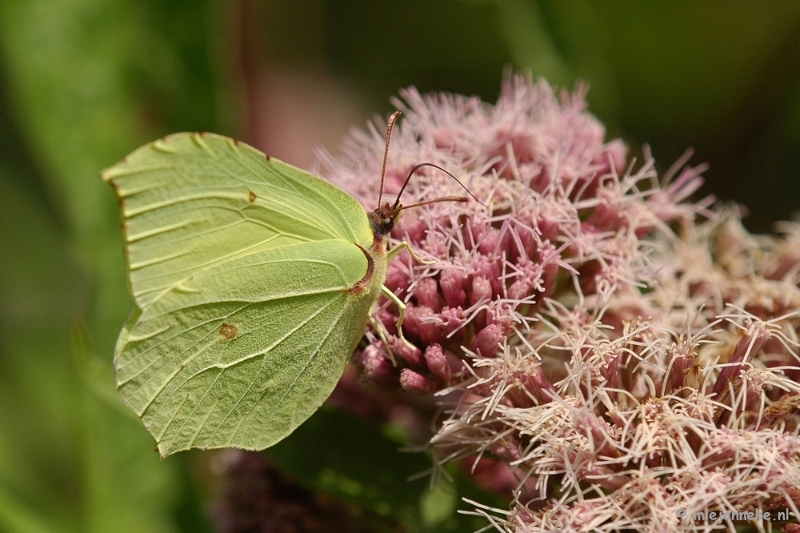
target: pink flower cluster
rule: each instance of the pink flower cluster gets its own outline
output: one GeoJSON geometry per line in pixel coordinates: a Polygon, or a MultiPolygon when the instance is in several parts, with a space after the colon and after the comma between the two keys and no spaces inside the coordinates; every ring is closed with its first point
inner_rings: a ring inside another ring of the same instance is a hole
{"type": "MultiPolygon", "coordinates": [[[[418,256],[436,263],[420,264],[404,253],[389,266],[386,285],[408,305],[403,330],[413,349],[396,336],[397,307],[382,301],[375,315],[391,333],[387,344],[370,334],[371,343],[354,357],[362,380],[383,388],[428,396],[448,409],[429,445],[441,462],[463,461],[485,485],[513,494],[512,509],[476,509],[504,531],[712,531],[720,524],[693,519],[695,510],[762,510],[788,507],[800,518],[800,441],[798,423],[800,364],[797,335],[800,324],[800,224],[784,224],[784,237],[756,237],[745,232],[735,208],[711,208],[711,200],[687,201],[701,184],[700,168],[684,168],[681,160],[659,180],[651,157],[636,165],[619,139],[607,143],[603,126],[587,112],[583,91],[558,95],[543,81],[535,83],[522,76],[507,76],[497,105],[450,94],[423,96],[409,88],[395,104],[404,114],[392,136],[385,195],[398,191],[411,168],[422,161],[436,164],[453,173],[482,203],[437,203],[404,212],[392,236],[409,242],[418,256]]],[[[373,208],[384,142],[382,121],[378,119],[368,132],[355,132],[341,158],[322,155],[323,174],[373,208]]],[[[425,167],[414,177],[401,202],[406,204],[464,193],[459,184],[435,168],[425,167]]]]}

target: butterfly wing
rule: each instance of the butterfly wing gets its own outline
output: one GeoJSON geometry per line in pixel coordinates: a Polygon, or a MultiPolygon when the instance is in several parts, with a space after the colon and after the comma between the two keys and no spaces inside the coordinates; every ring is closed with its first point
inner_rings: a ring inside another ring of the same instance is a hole
{"type": "Polygon", "coordinates": [[[131,292],[137,304],[118,341],[115,357],[117,384],[124,401],[140,416],[164,455],[192,447],[236,447],[262,450],[286,436],[317,409],[332,391],[364,329],[372,303],[383,283],[367,250],[373,238],[364,211],[353,198],[329,183],[222,137],[180,134],[144,147],[102,175],[115,186],[122,205],[131,292]]]}
{"type": "Polygon", "coordinates": [[[352,295],[352,287],[368,268],[364,252],[351,243],[330,240],[306,243],[252,254],[203,272],[132,316],[119,339],[116,357],[117,385],[124,400],[138,414],[157,441],[162,456],[191,447],[209,448],[224,447],[263,449],[282,439],[314,412],[331,393],[363,332],[372,300],[370,294],[352,295]]]}
{"type": "Polygon", "coordinates": [[[133,298],[140,307],[145,306],[196,273],[250,253],[296,243],[336,238],[370,247],[374,238],[362,206],[351,196],[332,184],[264,154],[247,145],[219,135],[180,133],[146,145],[103,173],[102,178],[114,186],[121,205],[125,235],[129,282],[133,298]]]}

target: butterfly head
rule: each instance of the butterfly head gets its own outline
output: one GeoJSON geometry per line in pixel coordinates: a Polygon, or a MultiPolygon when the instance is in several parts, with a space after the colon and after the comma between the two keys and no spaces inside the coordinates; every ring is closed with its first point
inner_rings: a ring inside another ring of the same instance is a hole
{"type": "Polygon", "coordinates": [[[421,202],[406,206],[400,205],[400,198],[414,173],[424,167],[433,167],[447,174],[466,190],[469,195],[475,198],[455,176],[443,168],[433,163],[420,163],[412,168],[399,191],[393,205],[388,203],[381,205],[388,154],[389,143],[394,124],[400,116],[401,112],[397,111],[390,116],[387,127],[380,181],[379,207],[369,214],[369,217],[373,232],[376,241],[385,241],[394,227],[401,210],[446,201],[465,202],[469,199],[462,197],[449,196],[421,202]]]}
{"type": "Polygon", "coordinates": [[[376,240],[380,240],[389,235],[394,227],[403,206],[397,203],[393,205],[386,203],[369,213],[369,217],[370,223],[376,240]]]}

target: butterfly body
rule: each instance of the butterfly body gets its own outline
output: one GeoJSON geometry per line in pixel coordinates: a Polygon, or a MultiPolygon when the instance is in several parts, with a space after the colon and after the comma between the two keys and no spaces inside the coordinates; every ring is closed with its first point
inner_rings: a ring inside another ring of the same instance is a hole
{"type": "Polygon", "coordinates": [[[121,204],[130,291],[136,305],[119,338],[114,356],[118,391],[155,438],[162,456],[189,448],[234,447],[261,450],[282,439],[310,416],[331,393],[363,333],[372,308],[381,291],[387,269],[389,228],[381,221],[393,222],[399,212],[368,215],[353,197],[330,183],[230,139],[212,134],[176,134],[142,147],[101,175],[114,186],[121,204]]]}

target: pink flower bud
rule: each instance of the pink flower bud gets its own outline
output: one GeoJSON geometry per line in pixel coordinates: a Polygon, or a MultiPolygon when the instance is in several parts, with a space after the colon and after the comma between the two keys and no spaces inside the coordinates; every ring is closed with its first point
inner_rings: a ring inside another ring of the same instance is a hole
{"type": "Polygon", "coordinates": [[[536,399],[538,404],[541,405],[551,402],[557,395],[556,389],[550,381],[545,375],[542,369],[541,365],[537,364],[529,368],[526,374],[525,385],[529,393],[536,399]]]}
{"type": "Polygon", "coordinates": [[[446,307],[441,310],[440,316],[442,324],[442,332],[448,343],[458,343],[463,335],[463,329],[462,327],[466,321],[463,310],[459,307],[455,308],[446,307]]]}
{"type": "Polygon", "coordinates": [[[529,186],[533,191],[540,192],[544,191],[551,182],[551,174],[550,170],[539,165],[530,165],[530,177],[528,178],[529,186]]]}
{"type": "Polygon", "coordinates": [[[554,259],[553,261],[543,262],[542,264],[541,285],[543,289],[541,293],[540,302],[545,298],[551,297],[555,288],[555,286],[560,266],[554,259]]]}
{"type": "Polygon", "coordinates": [[[406,310],[405,319],[403,326],[405,332],[407,332],[409,337],[416,337],[424,344],[432,344],[442,342],[442,332],[440,326],[440,320],[437,320],[435,313],[429,307],[408,305],[406,310]]]}
{"type": "Polygon", "coordinates": [[[725,367],[721,370],[713,389],[715,394],[720,395],[728,388],[729,382],[744,371],[748,365],[744,364],[755,356],[764,346],[769,338],[769,332],[763,328],[759,328],[755,333],[746,335],[739,340],[729,361],[729,365],[725,367]]]}
{"type": "Polygon", "coordinates": [[[432,278],[422,278],[417,284],[413,292],[419,307],[429,307],[433,312],[437,312],[440,308],[440,301],[437,281],[432,278]]]}
{"type": "Polygon", "coordinates": [[[506,396],[507,399],[514,407],[526,409],[536,405],[536,403],[522,383],[524,380],[524,376],[520,374],[514,375],[515,381],[514,386],[509,387],[506,396]]]}
{"type": "Polygon", "coordinates": [[[403,389],[414,394],[426,394],[436,390],[436,385],[433,381],[410,369],[406,368],[401,370],[400,379],[400,384],[403,389]]]}
{"type": "Polygon", "coordinates": [[[598,230],[603,231],[616,231],[623,227],[627,227],[629,223],[621,214],[617,206],[613,206],[607,203],[600,203],[594,210],[591,216],[587,219],[586,223],[591,225],[598,230]]]}
{"type": "Polygon", "coordinates": [[[407,363],[409,365],[419,368],[424,368],[425,364],[421,350],[415,346],[410,346],[397,337],[396,337],[391,340],[391,349],[396,358],[407,363]]]}
{"type": "Polygon", "coordinates": [[[399,261],[392,261],[387,268],[386,279],[384,285],[396,295],[401,297],[405,294],[409,284],[409,278],[404,265],[399,261]]]}
{"type": "Polygon", "coordinates": [[[519,460],[522,456],[522,450],[519,441],[512,437],[506,437],[491,447],[492,454],[499,458],[503,459],[504,461],[511,462],[519,460]]]}
{"type": "Polygon", "coordinates": [[[477,460],[473,458],[463,460],[462,466],[471,476],[477,484],[484,488],[510,497],[514,490],[519,487],[519,482],[514,473],[507,464],[483,457],[477,460]]]}
{"type": "Polygon", "coordinates": [[[534,289],[538,288],[540,282],[541,272],[541,266],[526,260],[519,264],[519,278],[510,285],[507,291],[508,298],[512,300],[525,300],[534,293],[534,289]]]}
{"type": "Polygon", "coordinates": [[[555,389],[545,377],[538,363],[533,363],[526,368],[520,370],[513,373],[509,382],[515,385],[509,388],[507,397],[515,407],[526,408],[551,402],[553,398],[557,396],[555,389]]]}
{"type": "Polygon", "coordinates": [[[515,321],[514,319],[515,315],[513,308],[513,304],[502,302],[492,302],[489,310],[487,314],[487,324],[495,324],[500,326],[505,334],[510,330],[515,321]]]}
{"type": "Polygon", "coordinates": [[[673,358],[671,364],[668,384],[670,388],[666,392],[670,392],[679,390],[686,385],[686,379],[688,373],[695,363],[695,359],[690,355],[680,355],[673,358]]]}
{"type": "Polygon", "coordinates": [[[497,324],[490,324],[481,330],[474,339],[472,347],[474,351],[484,357],[493,357],[498,351],[505,337],[503,328],[497,324]]]}
{"type": "Polygon", "coordinates": [[[800,256],[794,253],[782,255],[773,268],[765,274],[765,278],[772,280],[782,280],[789,275],[800,271],[800,256]]]}
{"type": "Polygon", "coordinates": [[[425,351],[424,357],[430,372],[440,383],[446,386],[450,384],[451,374],[451,370],[446,356],[443,351],[441,346],[437,344],[434,344],[427,347],[425,351]]]}
{"type": "Polygon", "coordinates": [[[522,248],[520,251],[519,257],[524,260],[525,258],[530,259],[536,257],[538,245],[537,242],[537,238],[533,230],[520,224],[516,226],[518,241],[522,248]]]}
{"type": "Polygon", "coordinates": [[[596,415],[586,413],[577,418],[576,423],[576,427],[589,437],[594,447],[593,452],[607,457],[616,458],[622,454],[611,443],[611,429],[608,423],[596,415]]]}
{"type": "Polygon", "coordinates": [[[381,352],[382,345],[375,343],[366,347],[361,354],[360,364],[363,369],[363,375],[369,379],[382,384],[389,384],[396,380],[396,370],[389,359],[381,352]]]}
{"type": "Polygon", "coordinates": [[[528,280],[521,279],[512,283],[509,287],[507,291],[507,295],[509,299],[518,301],[527,298],[529,295],[532,287],[528,280]]]}
{"type": "Polygon", "coordinates": [[[466,281],[466,278],[462,272],[457,270],[447,270],[442,273],[440,279],[440,284],[445,301],[449,307],[463,307],[466,303],[466,293],[464,289],[466,281]]]}
{"type": "Polygon", "coordinates": [[[556,221],[545,219],[540,219],[537,224],[538,229],[541,236],[540,239],[544,242],[555,242],[557,236],[563,229],[562,224],[556,221]]]}
{"type": "Polygon", "coordinates": [[[419,332],[420,328],[419,315],[420,313],[414,304],[408,303],[406,307],[403,325],[401,326],[407,339],[420,339],[420,334],[419,332]]]}
{"type": "Polygon", "coordinates": [[[488,255],[493,255],[498,253],[500,245],[500,232],[492,227],[484,236],[478,246],[478,250],[483,254],[488,255]]]}
{"type": "Polygon", "coordinates": [[[624,362],[626,358],[623,354],[618,353],[616,354],[612,352],[606,355],[605,354],[606,362],[605,366],[600,369],[600,373],[605,381],[605,386],[611,389],[616,389],[621,388],[622,385],[623,373],[625,369],[624,362]]]}
{"type": "Polygon", "coordinates": [[[505,220],[500,231],[500,238],[498,251],[496,255],[503,258],[510,263],[516,263],[520,255],[520,249],[517,242],[514,237],[513,225],[510,220],[505,220]]]}
{"type": "Polygon", "coordinates": [[[476,249],[483,240],[484,235],[492,228],[484,223],[478,221],[474,218],[469,217],[465,222],[463,226],[463,238],[465,243],[472,249],[476,249]]]}
{"type": "Polygon", "coordinates": [[[579,270],[579,279],[582,291],[585,296],[592,295],[597,292],[597,281],[602,271],[602,267],[599,261],[595,260],[591,260],[582,265],[579,270]]]}
{"type": "Polygon", "coordinates": [[[450,240],[440,233],[429,233],[426,237],[424,241],[420,246],[424,249],[431,255],[435,257],[443,258],[448,256],[450,248],[450,240]]]}
{"type": "Polygon", "coordinates": [[[472,283],[472,289],[470,301],[471,305],[475,305],[481,302],[487,302],[491,300],[493,295],[491,284],[485,277],[479,276],[474,276],[472,283]]]}

